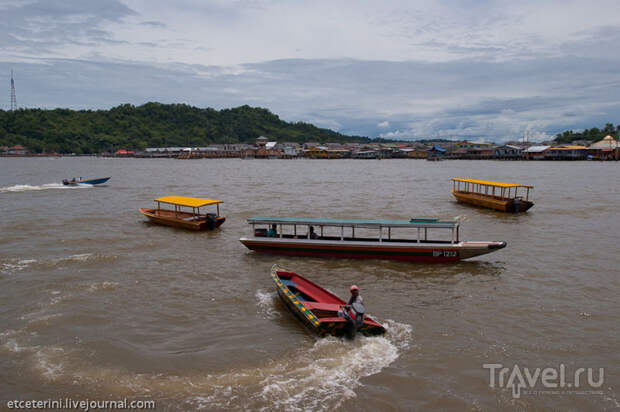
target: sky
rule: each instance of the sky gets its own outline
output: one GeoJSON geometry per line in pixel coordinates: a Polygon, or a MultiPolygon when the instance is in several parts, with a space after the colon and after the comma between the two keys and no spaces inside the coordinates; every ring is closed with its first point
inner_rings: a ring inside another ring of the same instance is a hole
{"type": "Polygon", "coordinates": [[[18,107],[29,108],[106,109],[126,103],[138,105],[153,101],[222,109],[244,105],[267,108],[287,121],[303,121],[347,134],[408,140],[436,138],[502,142],[527,137],[534,142],[550,139],[558,132],[620,123],[620,4],[619,0],[563,1],[407,0],[329,0],[0,0],[0,83],[6,84],[6,98],[0,98],[0,109],[10,108],[10,73],[13,69],[18,107]]]}

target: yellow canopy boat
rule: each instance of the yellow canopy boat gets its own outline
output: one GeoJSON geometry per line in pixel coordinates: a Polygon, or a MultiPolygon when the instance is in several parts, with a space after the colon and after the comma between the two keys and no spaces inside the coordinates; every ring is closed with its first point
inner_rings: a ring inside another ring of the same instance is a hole
{"type": "Polygon", "coordinates": [[[496,210],[504,212],[510,212],[517,213],[526,211],[535,204],[529,200],[529,192],[534,186],[518,184],[471,179],[452,178],[453,186],[452,193],[458,202],[464,203],[496,210]],[[525,198],[517,193],[520,188],[525,189],[525,198]]]}
{"type": "Polygon", "coordinates": [[[209,230],[217,228],[225,221],[225,217],[220,215],[220,209],[219,205],[223,201],[190,197],[174,196],[168,196],[155,199],[158,205],[156,209],[141,208],[140,212],[149,218],[152,222],[164,225],[194,230],[209,230]],[[200,208],[210,205],[216,205],[217,214],[209,213],[201,214],[200,208]],[[161,204],[174,206],[174,210],[166,209],[162,209],[161,204]],[[191,213],[188,209],[191,208],[191,213]]]}

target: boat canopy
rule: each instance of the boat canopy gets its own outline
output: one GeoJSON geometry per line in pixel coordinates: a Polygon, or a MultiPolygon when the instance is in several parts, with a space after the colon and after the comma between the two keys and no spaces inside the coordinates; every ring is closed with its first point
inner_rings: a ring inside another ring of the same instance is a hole
{"type": "Polygon", "coordinates": [[[469,179],[453,178],[452,181],[457,182],[461,182],[470,183],[489,186],[504,188],[512,188],[516,187],[533,188],[533,186],[527,185],[509,183],[489,181],[474,179],[469,179]]]}
{"type": "Polygon", "coordinates": [[[223,203],[223,202],[219,200],[215,200],[198,198],[177,196],[168,196],[155,199],[156,202],[188,207],[197,208],[209,205],[223,203]]]}
{"type": "Polygon", "coordinates": [[[351,219],[332,219],[310,218],[278,217],[252,217],[248,219],[248,224],[259,224],[300,225],[314,225],[318,226],[351,227],[376,228],[387,227],[420,228],[444,228],[448,229],[458,227],[458,222],[454,221],[443,221],[433,218],[413,218],[410,220],[373,220],[351,219]]]}

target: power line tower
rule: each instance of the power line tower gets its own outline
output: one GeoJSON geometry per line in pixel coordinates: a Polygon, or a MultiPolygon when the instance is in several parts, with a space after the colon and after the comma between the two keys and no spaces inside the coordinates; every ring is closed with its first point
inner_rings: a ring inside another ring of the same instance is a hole
{"type": "Polygon", "coordinates": [[[13,111],[17,110],[17,102],[16,97],[15,86],[13,76],[13,72],[11,69],[11,78],[10,83],[11,87],[10,94],[10,111],[13,111]]]}

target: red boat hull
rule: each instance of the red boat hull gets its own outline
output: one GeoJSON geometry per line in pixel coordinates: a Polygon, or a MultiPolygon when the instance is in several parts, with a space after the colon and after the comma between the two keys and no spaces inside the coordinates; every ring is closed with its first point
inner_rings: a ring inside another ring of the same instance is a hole
{"type": "MultiPolygon", "coordinates": [[[[272,269],[271,274],[280,297],[288,308],[310,329],[321,336],[331,335],[338,336],[346,335],[350,326],[344,318],[337,313],[346,302],[330,292],[297,274],[274,265],[272,269]]],[[[385,328],[369,317],[365,317],[359,332],[367,336],[380,335],[385,333],[385,328]]]]}

